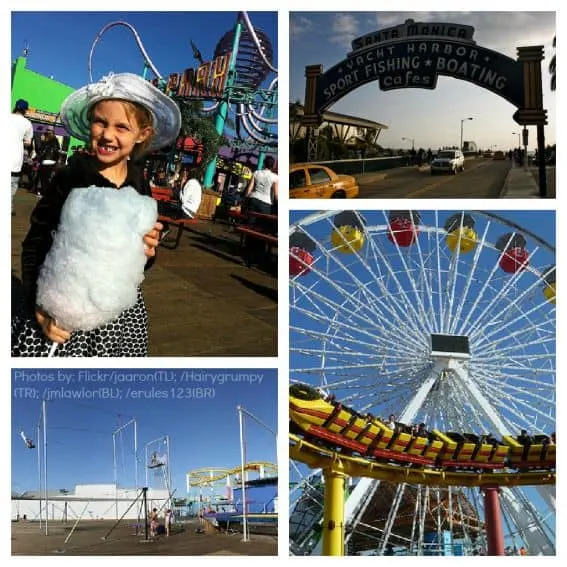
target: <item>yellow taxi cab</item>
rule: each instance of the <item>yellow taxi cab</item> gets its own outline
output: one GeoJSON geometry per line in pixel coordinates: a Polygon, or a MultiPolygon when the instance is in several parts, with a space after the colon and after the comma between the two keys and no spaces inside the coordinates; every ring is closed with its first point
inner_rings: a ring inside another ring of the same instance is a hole
{"type": "Polygon", "coordinates": [[[297,163],[290,165],[289,184],[290,198],[354,198],[358,196],[359,192],[359,186],[355,177],[348,175],[340,175],[336,173],[328,167],[317,163],[297,163]]]}
{"type": "Polygon", "coordinates": [[[493,155],[493,160],[505,160],[506,158],[506,156],[503,151],[495,151],[493,155]]]}

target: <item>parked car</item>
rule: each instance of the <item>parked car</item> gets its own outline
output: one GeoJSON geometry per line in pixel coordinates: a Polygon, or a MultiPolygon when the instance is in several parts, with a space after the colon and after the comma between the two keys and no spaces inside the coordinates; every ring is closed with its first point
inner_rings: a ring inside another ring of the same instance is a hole
{"type": "Polygon", "coordinates": [[[506,156],[503,151],[495,151],[493,155],[493,160],[505,160],[506,158],[506,156]]]}
{"type": "Polygon", "coordinates": [[[290,165],[289,182],[289,194],[290,198],[353,198],[358,196],[359,192],[359,186],[355,177],[348,175],[337,174],[333,170],[326,166],[315,163],[299,163],[290,165]]]}
{"type": "Polygon", "coordinates": [[[484,158],[492,158],[492,151],[490,150],[486,150],[483,155],[484,158]]]}
{"type": "Polygon", "coordinates": [[[438,153],[435,159],[432,160],[431,165],[431,174],[434,174],[438,172],[447,172],[455,174],[460,171],[464,171],[464,156],[461,150],[443,150],[438,153]]]}

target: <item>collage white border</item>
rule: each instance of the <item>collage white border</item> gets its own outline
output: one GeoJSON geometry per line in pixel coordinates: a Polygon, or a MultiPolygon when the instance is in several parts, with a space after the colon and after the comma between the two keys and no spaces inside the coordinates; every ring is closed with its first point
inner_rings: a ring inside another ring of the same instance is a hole
{"type": "MultiPolygon", "coordinates": [[[[171,368],[186,367],[185,361],[195,368],[278,368],[278,408],[279,508],[282,515],[279,532],[279,564],[307,561],[312,565],[323,565],[324,558],[288,558],[288,449],[287,445],[289,350],[288,334],[289,322],[288,299],[288,255],[280,253],[278,258],[279,278],[278,301],[278,358],[258,358],[229,357],[215,358],[189,358],[161,357],[156,359],[160,366],[171,368]]],[[[217,11],[248,10],[253,20],[253,11],[279,11],[278,50],[279,92],[289,93],[289,12],[300,11],[354,12],[388,10],[387,2],[353,0],[349,2],[330,0],[280,0],[270,3],[253,0],[242,0],[237,7],[227,0],[219,0],[214,7],[217,11]]],[[[11,11],[179,11],[192,11],[185,1],[162,0],[157,7],[130,0],[122,0],[118,7],[115,1],[101,0],[88,6],[67,0],[38,1],[8,0],[0,8],[0,48],[4,65],[2,96],[6,113],[10,105],[9,93],[10,29],[11,11]]],[[[566,227],[565,198],[558,183],[557,200],[485,200],[477,199],[433,200],[411,199],[412,208],[427,210],[465,208],[481,210],[557,210],[556,227],[566,227]]],[[[540,0],[537,5],[523,0],[510,4],[480,0],[464,7],[472,11],[535,11],[556,11],[556,26],[558,38],[557,57],[561,62],[563,18],[560,1],[540,0]]],[[[338,209],[345,205],[332,200],[294,200],[292,204],[287,196],[287,183],[281,182],[279,237],[281,242],[286,242],[289,234],[288,215],[289,206],[296,210],[338,209]]],[[[278,157],[280,178],[287,180],[289,100],[285,95],[279,99],[279,144],[278,157]]],[[[125,367],[148,368],[159,366],[148,359],[72,359],[65,367],[125,367]]],[[[10,556],[10,524],[8,495],[11,475],[7,472],[2,493],[6,495],[3,537],[1,541],[3,556],[10,556]]],[[[354,206],[361,210],[399,208],[401,201],[389,199],[359,199],[354,206]]],[[[264,557],[199,557],[198,561],[212,564],[234,562],[238,565],[262,563],[264,557]]],[[[1,398],[5,439],[11,430],[10,400],[11,396],[11,378],[7,377],[8,390],[1,398]]],[[[6,222],[2,256],[5,273],[4,281],[9,282],[8,273],[11,233],[6,222]]],[[[460,7],[445,0],[431,0],[427,5],[428,11],[455,11],[460,7]]],[[[415,0],[401,0],[395,7],[396,11],[419,11],[424,9],[423,3],[415,0]]],[[[8,359],[6,374],[14,367],[30,368],[39,366],[36,360],[8,359]]],[[[442,559],[433,557],[405,558],[396,558],[398,564],[416,563],[432,565],[442,559]]],[[[10,557],[10,561],[30,563],[36,560],[56,565],[60,557],[44,557],[38,558],[10,557]]],[[[564,251],[558,242],[557,272],[560,281],[567,281],[562,258],[564,251]]],[[[120,557],[121,562],[139,563],[161,560],[160,556],[145,557],[120,557]]],[[[0,334],[3,354],[10,352],[7,321],[0,334]]],[[[562,540],[557,537],[557,556],[539,560],[554,563],[566,554],[562,540]]],[[[557,321],[567,321],[564,306],[560,299],[557,303],[557,321]]],[[[561,439],[565,431],[563,415],[557,411],[557,428],[561,439]]],[[[558,348],[557,367],[559,377],[565,368],[564,356],[558,348]]],[[[556,533],[561,535],[564,521],[558,505],[556,533]]],[[[41,365],[50,368],[62,367],[61,360],[44,360],[41,365]]],[[[487,558],[482,563],[515,561],[514,558],[487,558]]],[[[114,563],[118,560],[112,557],[86,559],[95,563],[102,561],[114,563]]],[[[557,344],[561,345],[566,334],[558,324],[557,344]]],[[[561,482],[557,488],[557,500],[562,503],[564,491],[561,482]]],[[[187,560],[180,557],[167,557],[173,566],[187,560]]],[[[557,123],[562,124],[562,106],[557,104],[557,123]]],[[[557,92],[563,92],[564,79],[559,74],[557,92]]],[[[558,386],[557,396],[560,401],[564,388],[558,386]]],[[[8,193],[6,189],[4,211],[8,210],[8,193]]],[[[371,560],[348,558],[349,562],[371,560]]],[[[558,469],[562,470],[563,459],[560,457],[558,469]]],[[[155,33],[166,34],[166,30],[159,30],[155,33]]],[[[563,152],[559,146],[559,162],[563,152]]],[[[343,561],[336,558],[328,558],[332,561],[343,561]]]]}

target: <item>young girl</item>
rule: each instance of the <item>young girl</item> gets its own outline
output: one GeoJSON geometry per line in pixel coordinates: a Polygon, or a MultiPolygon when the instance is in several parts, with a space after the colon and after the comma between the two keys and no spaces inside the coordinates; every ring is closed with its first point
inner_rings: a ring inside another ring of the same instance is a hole
{"type": "MultiPolygon", "coordinates": [[[[149,82],[136,75],[126,73],[110,75],[71,94],[62,104],[61,118],[68,132],[78,139],[88,140],[90,152],[80,156],[71,164],[56,174],[32,213],[30,229],[22,245],[22,280],[24,296],[24,310],[12,320],[12,356],[48,356],[52,342],[59,343],[54,356],[146,356],[148,343],[147,326],[147,314],[141,290],[134,306],[125,310],[112,322],[91,331],[77,331],[70,333],[58,325],[56,320],[36,306],[37,281],[41,267],[53,242],[53,234],[57,230],[63,205],[72,190],[76,188],[94,186],[118,190],[129,185],[142,195],[151,196],[151,190],[135,160],[145,152],[168,145],[177,137],[181,124],[181,115],[177,104],[149,82]]],[[[147,269],[153,260],[162,225],[157,222],[153,229],[144,236],[145,252],[148,259],[147,269]]],[[[111,236],[113,227],[101,226],[100,230],[111,236]]]]}

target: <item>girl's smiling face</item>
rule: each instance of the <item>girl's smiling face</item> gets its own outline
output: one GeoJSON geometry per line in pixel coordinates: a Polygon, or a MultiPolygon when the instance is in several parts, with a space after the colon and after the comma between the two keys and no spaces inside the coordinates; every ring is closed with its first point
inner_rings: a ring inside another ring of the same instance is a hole
{"type": "Polygon", "coordinates": [[[108,166],[114,166],[126,161],[138,143],[143,143],[151,133],[151,127],[142,128],[133,112],[128,112],[125,101],[115,100],[103,100],[95,105],[91,111],[91,147],[99,161],[108,166]]]}

